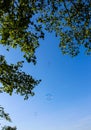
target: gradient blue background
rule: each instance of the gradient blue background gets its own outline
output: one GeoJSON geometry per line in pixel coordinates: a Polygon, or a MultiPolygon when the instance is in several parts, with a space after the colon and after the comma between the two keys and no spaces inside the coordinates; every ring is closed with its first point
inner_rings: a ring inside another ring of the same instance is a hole
{"type": "MultiPolygon", "coordinates": [[[[18,130],[91,130],[91,56],[85,56],[82,48],[80,55],[76,57],[72,58],[69,56],[63,56],[58,46],[59,44],[59,40],[53,35],[55,34],[46,34],[45,39],[44,41],[40,39],[40,47],[37,49],[36,54],[37,58],[37,62],[36,67],[32,64],[25,63],[24,66],[23,70],[32,75],[33,75],[34,78],[38,79],[42,79],[42,82],[34,89],[35,93],[35,97],[31,97],[26,101],[24,101],[22,96],[17,95],[13,94],[13,96],[9,96],[8,94],[0,94],[0,103],[10,115],[12,119],[13,123],[9,123],[9,125],[16,126],[18,130]]],[[[5,51],[5,49],[1,45],[0,50],[0,54],[4,54],[9,63],[17,63],[15,62],[22,59],[22,53],[18,50],[20,49],[15,50],[11,49],[10,52],[5,51]]],[[[5,124],[5,121],[1,121],[2,124],[5,124]]]]}

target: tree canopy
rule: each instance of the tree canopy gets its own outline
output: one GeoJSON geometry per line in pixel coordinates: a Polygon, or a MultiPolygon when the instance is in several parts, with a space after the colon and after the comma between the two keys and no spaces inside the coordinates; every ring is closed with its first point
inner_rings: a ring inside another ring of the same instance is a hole
{"type": "MultiPolygon", "coordinates": [[[[63,54],[68,54],[72,56],[74,56],[78,55],[80,51],[80,47],[83,46],[86,53],[86,54],[90,54],[91,52],[91,1],[89,0],[36,0],[7,0],[0,0],[0,44],[7,47],[7,52],[11,48],[20,48],[24,55],[24,58],[28,61],[26,62],[31,62],[36,63],[36,57],[35,52],[37,48],[40,45],[39,42],[40,39],[44,39],[45,35],[45,30],[49,32],[54,32],[56,37],[57,35],[60,39],[60,41],[59,46],[63,54]]],[[[16,93],[21,93],[19,94],[24,95],[25,99],[27,99],[29,95],[33,95],[34,94],[32,91],[35,86],[41,81],[39,80],[35,80],[32,76],[28,75],[19,68],[22,67],[22,62],[18,62],[16,65],[12,64],[9,65],[6,60],[4,56],[0,55],[0,82],[2,83],[1,92],[6,92],[10,94],[11,95],[14,89],[16,93]]]]}

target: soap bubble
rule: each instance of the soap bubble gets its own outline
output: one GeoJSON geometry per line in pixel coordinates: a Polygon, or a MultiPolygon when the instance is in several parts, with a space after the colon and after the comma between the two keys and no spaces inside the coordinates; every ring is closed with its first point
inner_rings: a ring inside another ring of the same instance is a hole
{"type": "Polygon", "coordinates": [[[53,100],[53,95],[49,93],[47,94],[46,95],[46,99],[49,101],[53,100]]]}
{"type": "Polygon", "coordinates": [[[34,116],[37,117],[38,116],[38,112],[34,112],[34,116]]]}

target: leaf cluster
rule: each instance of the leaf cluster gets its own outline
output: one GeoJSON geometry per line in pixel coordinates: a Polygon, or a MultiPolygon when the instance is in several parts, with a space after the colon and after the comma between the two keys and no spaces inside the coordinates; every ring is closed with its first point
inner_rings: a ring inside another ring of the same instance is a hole
{"type": "Polygon", "coordinates": [[[3,119],[7,120],[7,121],[11,122],[11,119],[8,113],[5,112],[3,107],[0,105],[0,118],[3,119]]]}
{"type": "Polygon", "coordinates": [[[37,80],[33,79],[33,77],[20,70],[20,69],[22,66],[22,60],[21,62],[17,62],[17,64],[16,65],[10,64],[12,65],[8,65],[4,57],[4,56],[1,55],[0,58],[0,82],[2,83],[2,87],[0,87],[1,92],[6,92],[10,94],[11,96],[13,92],[13,91],[18,94],[19,92],[20,94],[20,95],[24,96],[24,99],[28,99],[29,94],[30,95],[33,96],[34,94],[34,92],[32,92],[33,88],[37,85],[39,84],[40,80],[37,80]]]}
{"type": "Polygon", "coordinates": [[[91,52],[91,1],[89,0],[58,0],[54,1],[50,0],[51,1],[46,0],[48,1],[45,1],[45,7],[43,10],[43,11],[42,15],[39,16],[38,21],[39,23],[44,24],[46,30],[50,32],[54,32],[56,36],[57,36],[60,38],[60,42],[59,46],[63,54],[68,54],[72,56],[75,56],[79,54],[80,50],[80,46],[83,46],[86,53],[86,54],[90,54],[91,52]]]}
{"type": "Polygon", "coordinates": [[[4,130],[16,130],[18,128],[9,126],[5,126],[1,129],[4,130]]]}
{"type": "MultiPolygon", "coordinates": [[[[4,109],[0,104],[0,119],[5,119],[7,121],[11,122],[11,119],[8,113],[6,113],[4,109]]],[[[4,126],[3,125],[2,130],[16,130],[18,128],[14,127],[8,126],[4,126]]]]}

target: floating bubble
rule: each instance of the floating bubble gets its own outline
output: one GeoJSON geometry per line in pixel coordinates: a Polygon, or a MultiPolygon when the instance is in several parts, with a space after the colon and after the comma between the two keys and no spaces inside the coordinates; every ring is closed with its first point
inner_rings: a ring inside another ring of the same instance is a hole
{"type": "Polygon", "coordinates": [[[37,117],[38,116],[38,112],[34,112],[34,116],[37,117]]]}
{"type": "Polygon", "coordinates": [[[47,94],[46,95],[46,99],[49,101],[53,100],[53,95],[49,93],[47,94]]]}

